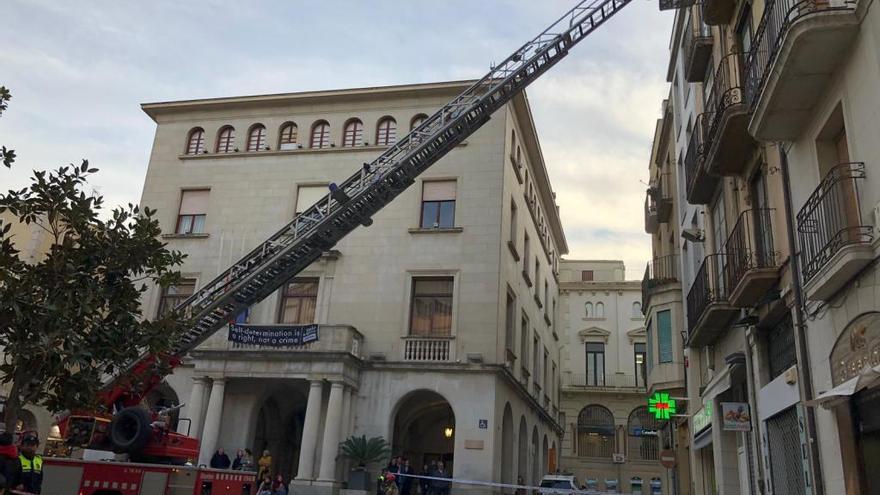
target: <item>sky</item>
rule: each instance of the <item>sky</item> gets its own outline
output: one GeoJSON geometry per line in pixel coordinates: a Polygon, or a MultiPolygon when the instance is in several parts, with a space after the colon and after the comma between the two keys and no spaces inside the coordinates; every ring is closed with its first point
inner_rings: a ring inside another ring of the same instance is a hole
{"type": "MultiPolygon", "coordinates": [[[[155,133],[155,124],[138,106],[145,102],[430,82],[483,77],[492,61],[500,61],[577,3],[572,0],[411,0],[165,1],[109,1],[5,0],[2,8],[4,29],[0,30],[0,83],[11,90],[14,98],[0,120],[0,141],[19,155],[12,169],[0,169],[0,190],[25,187],[33,171],[87,160],[100,170],[90,185],[105,198],[108,206],[138,202],[155,133]]],[[[659,11],[655,0],[636,0],[580,44],[562,62],[527,89],[551,181],[556,192],[571,259],[623,259],[630,279],[640,278],[651,252],[650,238],[644,231],[643,208],[652,138],[662,99],[667,95],[666,68],[672,13],[659,11]]]]}

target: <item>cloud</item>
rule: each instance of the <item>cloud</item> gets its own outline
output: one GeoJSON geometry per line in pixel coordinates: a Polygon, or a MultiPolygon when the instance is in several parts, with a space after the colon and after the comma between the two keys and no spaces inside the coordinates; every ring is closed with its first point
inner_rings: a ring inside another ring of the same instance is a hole
{"type": "MultiPolygon", "coordinates": [[[[313,2],[280,0],[246,4],[225,0],[203,2],[131,1],[58,2],[50,0],[13,0],[4,9],[4,28],[0,33],[0,82],[13,90],[10,110],[0,119],[0,135],[5,145],[14,147],[20,157],[15,168],[0,175],[0,188],[23,187],[33,169],[45,169],[87,158],[102,171],[93,180],[112,206],[139,200],[156,125],[137,108],[143,102],[476,78],[574,4],[569,0],[452,0],[444,2],[409,2],[397,0],[313,2]]],[[[551,179],[555,186],[572,258],[623,258],[634,278],[650,255],[650,244],[643,231],[642,207],[653,128],[667,87],[664,79],[671,16],[659,13],[655,2],[635,2],[580,44],[572,54],[528,90],[551,179]]]]}

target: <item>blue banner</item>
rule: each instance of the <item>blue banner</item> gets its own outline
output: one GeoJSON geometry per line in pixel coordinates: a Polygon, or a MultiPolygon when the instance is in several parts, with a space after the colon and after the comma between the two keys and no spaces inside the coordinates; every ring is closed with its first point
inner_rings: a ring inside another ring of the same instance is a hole
{"type": "Polygon", "coordinates": [[[228,340],[237,345],[246,345],[276,347],[282,347],[301,346],[319,340],[318,324],[304,325],[255,325],[233,324],[229,326],[228,340]]]}

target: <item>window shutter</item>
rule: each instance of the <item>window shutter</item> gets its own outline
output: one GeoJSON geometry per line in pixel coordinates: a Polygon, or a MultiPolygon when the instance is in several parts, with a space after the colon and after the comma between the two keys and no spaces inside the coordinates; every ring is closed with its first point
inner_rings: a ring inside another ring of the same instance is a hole
{"type": "Polygon", "coordinates": [[[299,214],[320,200],[329,193],[327,186],[323,185],[317,185],[313,186],[300,186],[297,191],[296,207],[295,212],[299,214]]]}
{"type": "Polygon", "coordinates": [[[188,190],[182,192],[181,205],[179,215],[199,215],[206,214],[208,207],[209,196],[210,190],[188,190]]]}
{"type": "Polygon", "coordinates": [[[667,363],[673,361],[672,334],[671,323],[671,313],[668,311],[661,311],[657,313],[658,341],[658,358],[660,363],[667,363]]]}
{"type": "Polygon", "coordinates": [[[425,181],[423,184],[423,201],[441,201],[456,200],[456,181],[453,181],[425,181]]]}

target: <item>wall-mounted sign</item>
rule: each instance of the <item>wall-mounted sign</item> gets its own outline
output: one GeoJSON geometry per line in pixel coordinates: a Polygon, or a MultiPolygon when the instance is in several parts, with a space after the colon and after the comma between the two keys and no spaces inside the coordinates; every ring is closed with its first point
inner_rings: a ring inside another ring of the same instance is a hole
{"type": "Polygon", "coordinates": [[[880,311],[864,314],[851,321],[838,338],[830,355],[830,361],[832,376],[832,383],[835,387],[860,374],[864,368],[880,366],[880,311]]]}
{"type": "Polygon", "coordinates": [[[704,430],[712,425],[712,406],[711,402],[706,404],[692,417],[693,421],[694,433],[695,435],[703,430],[704,430]]]}
{"type": "Polygon", "coordinates": [[[478,425],[479,429],[488,429],[488,420],[486,419],[479,419],[478,421],[478,425]]]}
{"type": "Polygon", "coordinates": [[[749,404],[741,402],[721,402],[722,412],[722,420],[723,430],[728,431],[751,431],[751,421],[749,404]]]}
{"type": "Polygon", "coordinates": [[[276,325],[247,325],[231,324],[229,328],[228,340],[236,345],[247,345],[277,347],[301,346],[318,340],[318,325],[314,324],[308,325],[286,325],[282,326],[276,325]]]}
{"type": "Polygon", "coordinates": [[[655,419],[662,420],[669,420],[672,415],[676,414],[676,401],[670,398],[668,392],[656,392],[648,399],[648,406],[649,412],[655,416],[655,419]]]}

